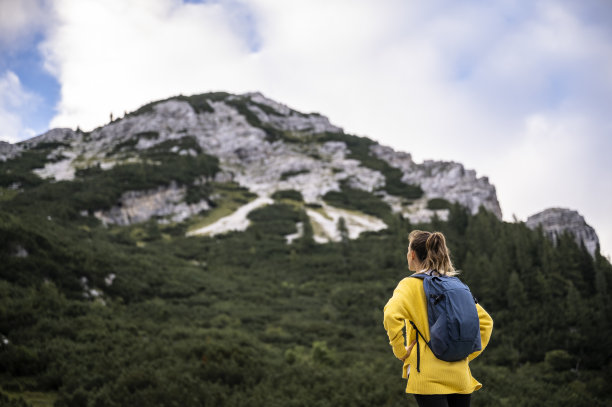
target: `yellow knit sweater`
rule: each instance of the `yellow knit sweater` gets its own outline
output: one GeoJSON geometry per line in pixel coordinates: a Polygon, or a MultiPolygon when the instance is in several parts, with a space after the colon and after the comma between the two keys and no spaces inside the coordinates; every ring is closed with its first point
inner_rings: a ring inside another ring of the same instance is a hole
{"type": "MultiPolygon", "coordinates": [[[[417,354],[416,344],[404,362],[403,371],[403,378],[408,378],[406,392],[414,394],[450,394],[454,393],[467,394],[479,389],[483,386],[472,377],[469,366],[469,361],[477,357],[488,344],[493,329],[493,321],[490,316],[480,305],[476,304],[479,318],[482,350],[471,354],[464,360],[453,362],[446,362],[437,358],[420,337],[420,372],[416,370],[417,354]]],[[[406,277],[400,282],[394,291],[393,295],[384,308],[384,325],[390,340],[394,355],[399,359],[406,355],[406,351],[403,331],[405,326],[408,337],[407,344],[412,343],[416,338],[416,332],[408,321],[413,321],[428,341],[430,337],[426,302],[422,279],[406,277]]]]}

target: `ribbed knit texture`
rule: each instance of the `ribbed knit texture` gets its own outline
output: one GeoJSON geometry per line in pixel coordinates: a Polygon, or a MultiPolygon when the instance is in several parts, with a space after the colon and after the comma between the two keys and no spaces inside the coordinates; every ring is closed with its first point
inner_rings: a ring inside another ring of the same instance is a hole
{"type": "MultiPolygon", "coordinates": [[[[448,362],[437,359],[428,346],[419,337],[420,351],[420,372],[417,372],[417,345],[414,346],[403,367],[403,377],[408,379],[406,392],[414,394],[450,394],[454,393],[467,394],[479,389],[483,386],[472,377],[469,366],[469,362],[481,353],[488,344],[492,332],[493,324],[492,318],[480,305],[476,303],[480,324],[482,350],[471,354],[464,360],[453,362],[448,362]],[[410,371],[409,376],[407,371],[410,365],[410,371]]],[[[427,309],[423,283],[421,279],[407,277],[400,282],[384,309],[384,326],[386,330],[395,356],[400,360],[406,353],[403,331],[405,327],[408,337],[408,344],[415,340],[416,332],[408,321],[413,321],[426,339],[430,339],[427,309]]]]}

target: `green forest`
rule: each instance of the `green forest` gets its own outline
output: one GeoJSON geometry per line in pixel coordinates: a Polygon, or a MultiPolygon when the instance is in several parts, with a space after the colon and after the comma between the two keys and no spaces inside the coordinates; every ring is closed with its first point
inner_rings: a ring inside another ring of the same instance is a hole
{"type": "MultiPolygon", "coordinates": [[[[94,168],[78,172],[75,181],[47,182],[30,173],[52,146],[42,146],[0,166],[0,405],[14,406],[100,407],[136,406],[416,406],[401,377],[401,362],[393,357],[382,323],[382,310],[397,283],[408,274],[405,257],[408,233],[415,228],[444,232],[460,275],[496,323],[487,351],[471,363],[472,373],[484,386],[472,396],[473,406],[606,406],[612,404],[612,265],[597,252],[594,258],[569,235],[562,235],[556,245],[522,223],[504,223],[482,208],[475,216],[460,206],[434,200],[431,205],[451,208],[447,222],[434,218],[430,224],[413,224],[393,213],[376,195],[346,188],[325,198],[329,203],[375,214],[386,221],[388,229],[335,243],[316,244],[306,221],[303,236],[288,245],[284,236],[296,232],[296,222],[307,220],[301,194],[295,190],[276,193],[274,203],[251,213],[249,229],[214,237],[185,237],[193,221],[163,224],[154,220],[130,226],[103,226],[92,214],[92,209],[108,208],[123,191],[168,183],[170,179],[189,184],[197,174],[214,175],[219,162],[204,154],[181,161],[167,157],[158,149],[148,153],[166,163],[153,169],[145,163],[117,166],[107,172],[94,168]],[[9,187],[17,181],[23,187],[19,191],[9,187]]],[[[223,192],[239,204],[253,197],[236,185],[211,183],[187,191],[194,201],[223,192]]]]}

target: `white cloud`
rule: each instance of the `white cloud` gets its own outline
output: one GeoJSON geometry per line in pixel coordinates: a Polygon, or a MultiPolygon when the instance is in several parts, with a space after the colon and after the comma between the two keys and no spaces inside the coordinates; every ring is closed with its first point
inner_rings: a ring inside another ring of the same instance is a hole
{"type": "Polygon", "coordinates": [[[516,214],[519,219],[525,220],[530,215],[552,206],[576,209],[585,217],[587,222],[596,228],[603,247],[608,255],[612,240],[612,219],[608,216],[612,203],[612,188],[609,181],[612,174],[605,155],[612,150],[612,141],[602,131],[580,115],[573,116],[569,113],[562,115],[546,112],[527,117],[524,122],[524,130],[515,142],[515,147],[503,157],[498,157],[499,161],[494,176],[499,187],[498,194],[507,218],[511,218],[511,213],[516,214]]]}
{"type": "Polygon", "coordinates": [[[612,253],[612,228],[602,208],[610,203],[611,163],[604,158],[612,125],[608,116],[612,101],[612,41],[604,20],[585,12],[589,6],[548,0],[526,4],[509,1],[480,3],[343,0],[258,0],[184,4],[178,0],[60,0],[53,2],[56,21],[42,47],[48,67],[61,82],[61,99],[52,125],[91,128],[104,124],[112,111],[115,117],[155,99],[215,90],[240,92],[256,90],[302,111],[319,111],[350,132],[365,135],[412,154],[417,159],[453,159],[489,177],[496,186],[507,219],[514,212],[522,218],[550,206],[569,206],[582,212],[598,231],[607,253],[612,253]]]}
{"type": "Polygon", "coordinates": [[[47,4],[47,0],[2,0],[0,3],[0,48],[9,49],[13,50],[27,43],[33,35],[43,28],[48,20],[48,15],[46,15],[47,4]]]}
{"type": "Polygon", "coordinates": [[[22,139],[31,137],[35,135],[34,131],[24,126],[22,121],[22,117],[31,111],[32,105],[39,103],[39,98],[35,95],[24,90],[17,75],[11,71],[7,71],[0,78],[0,140],[12,143],[16,142],[22,139]]]}
{"type": "Polygon", "coordinates": [[[56,75],[62,85],[62,97],[58,106],[58,115],[52,120],[52,126],[80,126],[86,130],[105,123],[112,111],[116,117],[126,110],[131,111],[149,101],[179,94],[195,94],[212,89],[234,91],[257,90],[254,76],[249,72],[250,58],[246,46],[228,27],[228,14],[219,4],[182,4],[169,0],[126,2],[122,0],[88,1],[61,0],[55,3],[58,16],[64,23],[52,29],[42,48],[47,60],[47,69],[56,75]]]}

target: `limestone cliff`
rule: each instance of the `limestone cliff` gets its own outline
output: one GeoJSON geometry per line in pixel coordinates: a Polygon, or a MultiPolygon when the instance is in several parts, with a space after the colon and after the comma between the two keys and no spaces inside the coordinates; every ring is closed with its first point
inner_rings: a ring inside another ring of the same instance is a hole
{"type": "Polygon", "coordinates": [[[477,177],[475,170],[466,170],[463,165],[453,162],[427,160],[420,164],[415,163],[408,153],[394,151],[392,148],[376,145],[371,148],[373,153],[393,166],[402,170],[403,176],[402,180],[407,183],[420,185],[428,199],[441,198],[458,203],[466,207],[474,214],[478,211],[481,206],[493,213],[501,220],[502,216],[494,185],[490,184],[487,177],[477,177]]]}
{"type": "MultiPolygon", "coordinates": [[[[132,113],[87,133],[65,129],[54,129],[42,135],[15,145],[0,145],[0,156],[12,157],[20,150],[53,147],[44,166],[33,171],[41,177],[62,180],[74,179],[76,170],[97,166],[105,170],[119,164],[142,161],[141,152],[169,143],[175,144],[171,151],[177,155],[194,156],[204,153],[218,158],[220,169],[215,180],[233,181],[261,197],[268,197],[276,191],[290,189],[300,191],[306,204],[319,205],[319,212],[308,211],[312,222],[323,222],[318,218],[335,219],[335,208],[325,206],[322,197],[330,191],[339,191],[346,186],[375,194],[387,202],[392,208],[414,222],[428,221],[434,214],[444,219],[448,213],[446,209],[434,210],[427,208],[428,199],[439,198],[462,204],[474,213],[482,205],[501,219],[501,212],[494,188],[485,177],[478,178],[475,171],[466,169],[459,163],[432,161],[416,164],[408,153],[398,152],[369,140],[345,134],[341,128],[330,123],[326,117],[319,114],[303,114],[258,93],[239,95],[216,93],[186,97],[182,96],[151,103],[132,113]],[[400,183],[422,188],[423,194],[416,199],[407,199],[386,188],[387,174],[376,165],[372,165],[372,159],[401,171],[400,183]],[[370,145],[369,149],[356,150],[355,144],[370,145]],[[181,143],[188,138],[191,143],[181,143]]],[[[105,223],[127,224],[144,221],[153,217],[177,222],[208,208],[206,200],[189,206],[184,203],[184,185],[166,185],[150,191],[126,191],[113,209],[94,212],[105,223]]],[[[365,217],[359,221],[346,212],[342,217],[353,221],[348,228],[372,224],[371,231],[380,229],[380,223],[365,217]]],[[[337,240],[338,231],[326,231],[330,240],[337,240]]]]}
{"type": "Polygon", "coordinates": [[[587,224],[584,218],[576,211],[563,208],[550,208],[531,216],[527,220],[526,225],[533,229],[541,226],[543,231],[552,241],[556,243],[559,236],[564,233],[568,232],[573,235],[577,244],[583,244],[593,257],[599,244],[599,240],[594,228],[587,224]]]}
{"type": "Polygon", "coordinates": [[[12,144],[2,141],[0,141],[0,162],[2,162],[15,157],[18,155],[21,149],[16,145],[12,144]]]}

